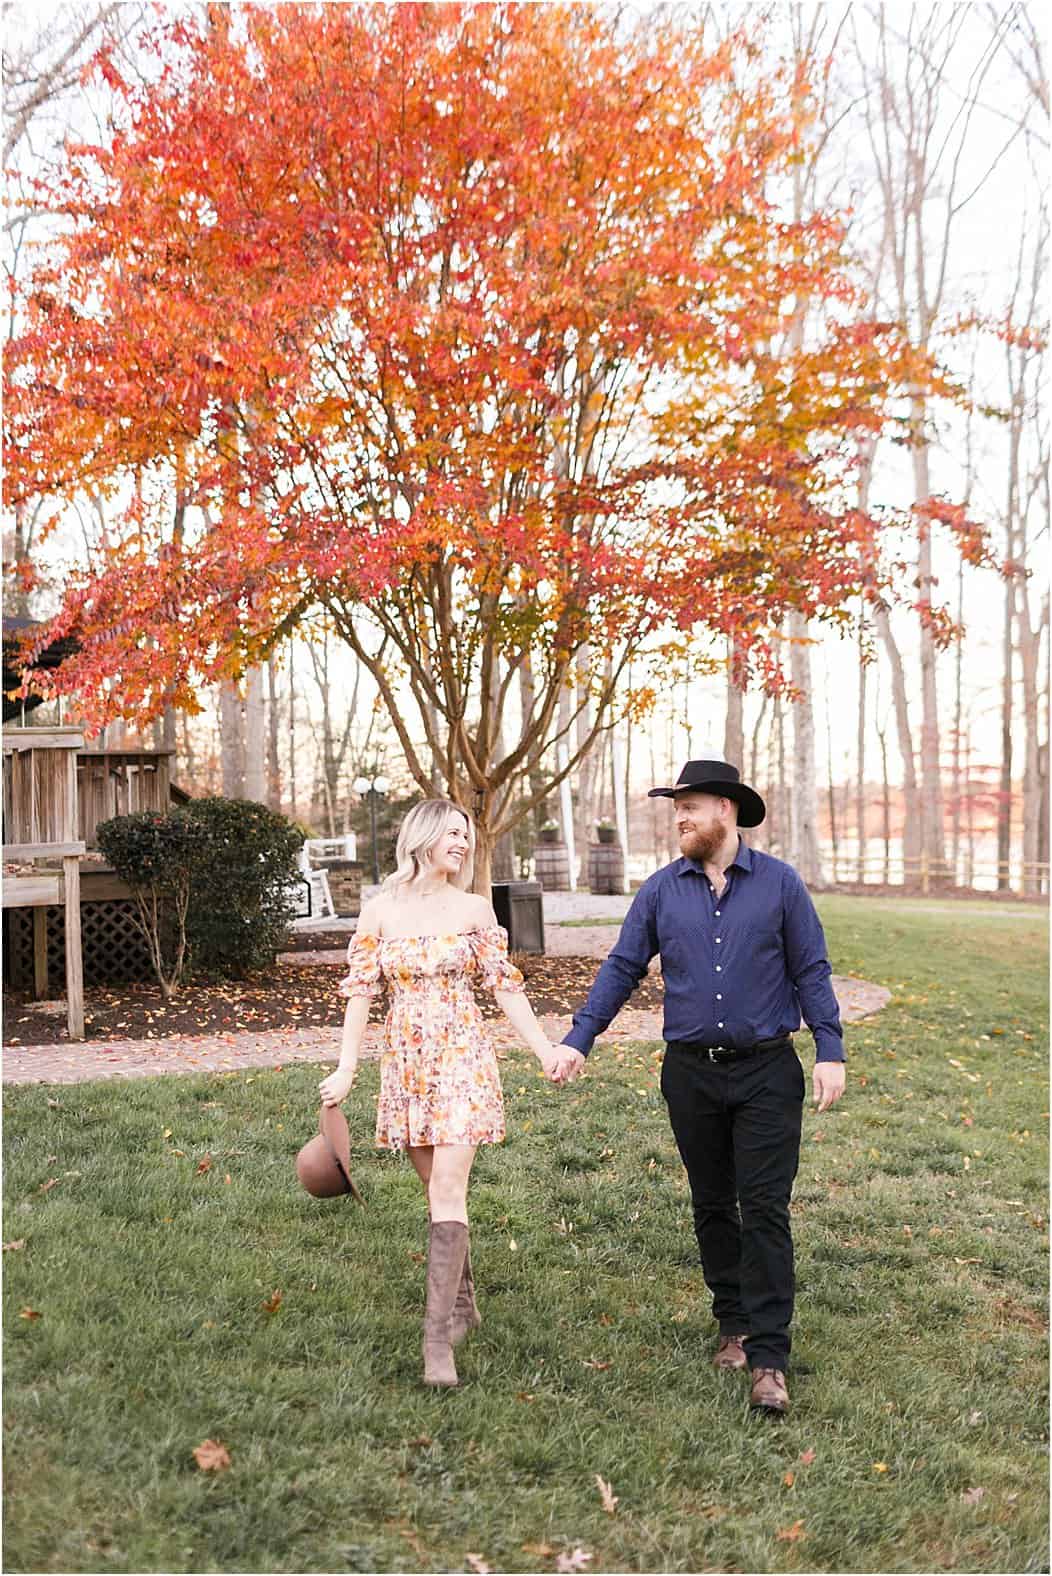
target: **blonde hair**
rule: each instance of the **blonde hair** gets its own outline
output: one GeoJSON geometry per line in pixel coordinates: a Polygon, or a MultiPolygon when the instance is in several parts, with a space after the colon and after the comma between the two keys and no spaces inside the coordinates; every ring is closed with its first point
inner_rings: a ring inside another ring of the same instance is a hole
{"type": "Polygon", "coordinates": [[[448,877],[450,885],[468,891],[472,882],[476,840],[473,819],[463,807],[448,799],[437,798],[422,801],[410,810],[401,823],[396,844],[396,870],[382,882],[381,891],[396,896],[408,895],[408,891],[427,871],[432,850],[448,827],[451,811],[463,817],[467,825],[468,851],[458,874],[448,877]]]}

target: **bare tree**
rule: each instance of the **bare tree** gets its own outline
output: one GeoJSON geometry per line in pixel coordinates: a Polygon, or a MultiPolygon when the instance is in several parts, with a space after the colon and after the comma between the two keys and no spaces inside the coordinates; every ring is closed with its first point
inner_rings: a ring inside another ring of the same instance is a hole
{"type": "Polygon", "coordinates": [[[1046,340],[1042,322],[1047,284],[1047,213],[1041,208],[1030,239],[1024,230],[1020,244],[1020,263],[1007,314],[1004,349],[1008,402],[1008,460],[1004,514],[1006,557],[1001,783],[998,813],[998,886],[1008,886],[1011,845],[1012,747],[1014,702],[1013,655],[1019,654],[1024,734],[1023,789],[1023,886],[1030,895],[1038,892],[1039,826],[1043,796],[1039,687],[1041,650],[1049,629],[1049,597],[1046,577],[1033,585],[1039,550],[1047,551],[1049,520],[1049,427],[1043,399],[1046,340]],[[1032,256],[1027,270],[1023,251],[1029,243],[1032,256]]]}
{"type": "MultiPolygon", "coordinates": [[[[985,83],[1005,39],[1008,21],[1004,16],[976,51],[969,26],[970,8],[939,3],[905,12],[905,33],[896,34],[885,5],[869,7],[869,29],[856,27],[856,53],[865,89],[865,126],[880,203],[882,242],[890,267],[892,303],[895,314],[916,348],[930,352],[950,304],[951,266],[956,221],[991,177],[1021,129],[1011,122],[993,148],[976,148],[975,121],[985,83]],[[977,175],[972,155],[977,151],[982,161],[977,175]]],[[[911,399],[911,454],[916,532],[916,599],[919,616],[921,719],[920,754],[921,782],[920,819],[922,851],[935,878],[946,874],[933,596],[932,524],[927,509],[933,494],[931,463],[933,432],[928,399],[919,388],[911,399]]],[[[905,745],[899,717],[900,745],[905,745]]]]}

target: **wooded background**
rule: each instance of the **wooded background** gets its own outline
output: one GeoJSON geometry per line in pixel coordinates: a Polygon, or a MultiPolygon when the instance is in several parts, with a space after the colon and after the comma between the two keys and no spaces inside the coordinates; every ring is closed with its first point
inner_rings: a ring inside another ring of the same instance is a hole
{"type": "Polygon", "coordinates": [[[454,792],[480,816],[484,876],[525,870],[535,833],[570,783],[578,855],[627,789],[629,867],[637,877],[676,852],[666,808],[641,798],[693,756],[721,751],[768,797],[769,818],[752,840],[792,860],[808,880],[949,882],[1048,892],[1048,744],[1047,79],[1037,18],[1026,5],[782,6],[617,13],[594,7],[299,7],[271,13],[188,7],[163,28],[139,5],[64,7],[42,28],[27,8],[5,10],[8,325],[5,556],[8,611],[48,622],[36,646],[75,630],[81,653],[36,686],[66,718],[177,750],[176,779],[191,790],[260,799],[328,835],[364,824],[355,779],[385,775],[393,805],[420,791],[454,792]]]}

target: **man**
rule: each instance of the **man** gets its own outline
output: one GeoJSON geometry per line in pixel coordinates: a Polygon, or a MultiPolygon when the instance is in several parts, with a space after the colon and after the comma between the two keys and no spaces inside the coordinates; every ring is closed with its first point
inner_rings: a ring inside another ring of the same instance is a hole
{"type": "Polygon", "coordinates": [[[746,846],[737,829],[759,826],[766,814],[762,798],[724,761],[689,761],[673,788],[652,788],[649,796],[673,797],[682,856],[646,880],[629,908],[620,935],[563,1043],[572,1049],[556,1074],[566,1081],[577,1076],[596,1038],[613,1020],[658,953],[663,974],[665,1055],[660,1082],[678,1148],[688,1175],[701,1260],[720,1334],[714,1362],[719,1369],[751,1368],[751,1407],[783,1414],[789,1407],[786,1376],[795,1286],[789,1205],[798,1163],[805,1082],[791,1036],[804,1018],[816,1040],[813,1096],[821,1113],[841,1098],[845,1084],[842,1033],[821,924],[803,882],[789,864],[746,846]]]}

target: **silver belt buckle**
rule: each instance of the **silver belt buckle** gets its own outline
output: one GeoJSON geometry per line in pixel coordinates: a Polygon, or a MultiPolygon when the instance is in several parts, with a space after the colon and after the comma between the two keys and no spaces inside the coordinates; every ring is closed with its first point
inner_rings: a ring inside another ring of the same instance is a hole
{"type": "Polygon", "coordinates": [[[715,1064],[717,1059],[716,1052],[723,1050],[723,1047],[717,1046],[718,1047],[709,1048],[708,1053],[708,1058],[711,1063],[715,1064]]]}

